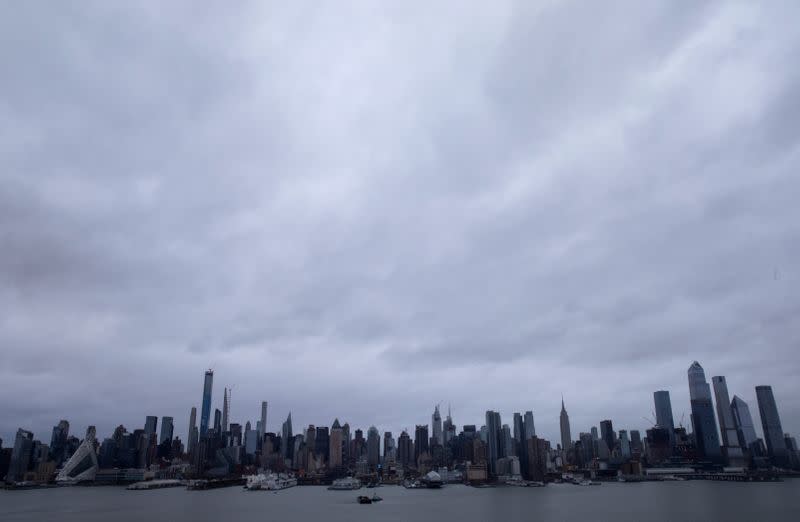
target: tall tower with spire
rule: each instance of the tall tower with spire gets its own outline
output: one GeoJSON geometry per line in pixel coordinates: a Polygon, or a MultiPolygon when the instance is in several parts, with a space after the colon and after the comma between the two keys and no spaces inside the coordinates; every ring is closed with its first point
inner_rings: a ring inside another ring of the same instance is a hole
{"type": "Polygon", "coordinates": [[[228,432],[229,419],[230,397],[230,390],[226,387],[224,390],[223,402],[222,419],[222,432],[228,432]]]}
{"type": "Polygon", "coordinates": [[[432,437],[439,445],[443,445],[442,423],[442,419],[439,410],[439,406],[438,403],[435,407],[435,410],[432,416],[432,437]]]}
{"type": "Polygon", "coordinates": [[[562,407],[560,415],[561,444],[563,451],[566,452],[571,448],[571,433],[568,414],[565,408],[563,396],[562,394],[562,407]]]}

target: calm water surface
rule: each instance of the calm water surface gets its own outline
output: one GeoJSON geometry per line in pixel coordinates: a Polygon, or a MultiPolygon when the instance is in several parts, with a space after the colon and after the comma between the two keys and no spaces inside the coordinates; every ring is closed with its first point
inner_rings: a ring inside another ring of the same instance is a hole
{"type": "Polygon", "coordinates": [[[192,492],[180,488],[149,491],[129,491],[115,487],[77,488],[19,491],[0,491],[0,521],[120,522],[181,521],[247,521],[322,520],[331,522],[346,521],[397,521],[456,520],[460,522],[514,520],[683,521],[721,520],[732,521],[769,521],[800,520],[800,480],[789,480],[779,483],[759,483],[683,482],[626,484],[608,483],[594,488],[552,484],[544,488],[507,488],[477,489],[456,485],[437,490],[409,490],[395,486],[349,491],[329,491],[322,487],[297,487],[278,492],[247,492],[239,488],[192,492]],[[355,500],[357,495],[377,492],[385,501],[372,505],[358,505],[355,500]]]}

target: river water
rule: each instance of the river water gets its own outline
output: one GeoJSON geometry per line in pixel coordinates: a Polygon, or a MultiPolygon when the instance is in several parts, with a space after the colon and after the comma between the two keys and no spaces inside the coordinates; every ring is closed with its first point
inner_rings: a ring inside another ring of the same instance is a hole
{"type": "Polygon", "coordinates": [[[118,522],[191,521],[235,521],[249,522],[297,520],[348,521],[435,521],[484,522],[518,520],[652,521],[769,521],[800,520],[800,479],[774,483],[736,483],[697,481],[654,483],[606,483],[601,486],[582,487],[565,484],[551,484],[544,488],[518,488],[510,487],[479,489],[453,484],[440,490],[408,490],[394,485],[356,491],[329,491],[323,487],[297,487],[277,492],[248,492],[238,487],[206,491],[190,491],[180,488],[146,491],[129,491],[116,487],[82,487],[18,491],[0,491],[0,521],[118,522]],[[385,500],[371,505],[357,505],[356,496],[376,492],[385,500]]]}

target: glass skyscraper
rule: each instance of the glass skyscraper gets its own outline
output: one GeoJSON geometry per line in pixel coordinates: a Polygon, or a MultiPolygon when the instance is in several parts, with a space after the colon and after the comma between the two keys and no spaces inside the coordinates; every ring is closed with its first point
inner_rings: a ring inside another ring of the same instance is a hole
{"type": "Polygon", "coordinates": [[[734,421],[741,448],[750,449],[751,445],[757,442],[757,436],[754,428],[754,424],[747,403],[734,394],[731,405],[734,421]]]}
{"type": "Polygon", "coordinates": [[[691,415],[692,423],[698,455],[713,462],[718,462],[722,461],[722,455],[711,396],[710,387],[706,380],[704,370],[695,360],[688,370],[688,376],[691,404],[691,415]]]}
{"type": "Polygon", "coordinates": [[[787,456],[787,452],[781,423],[773,393],[771,386],[756,386],[756,394],[765,442],[768,454],[773,460],[774,464],[779,465],[786,464],[787,456]]]}
{"type": "Polygon", "coordinates": [[[654,399],[656,420],[656,424],[660,427],[668,430],[671,446],[674,446],[675,441],[674,426],[674,420],[669,391],[663,390],[654,392],[654,399]]]}
{"type": "Polygon", "coordinates": [[[205,436],[209,426],[211,411],[211,405],[213,381],[213,370],[209,369],[205,373],[203,396],[201,411],[200,430],[200,435],[201,437],[205,436]]]}

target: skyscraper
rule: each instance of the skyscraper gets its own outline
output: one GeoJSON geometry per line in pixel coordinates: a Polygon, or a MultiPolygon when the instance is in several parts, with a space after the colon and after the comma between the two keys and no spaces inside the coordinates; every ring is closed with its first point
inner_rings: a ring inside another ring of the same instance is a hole
{"type": "Polygon", "coordinates": [[[525,440],[524,426],[524,422],[521,414],[516,411],[513,415],[513,437],[518,445],[521,442],[525,440]]]}
{"type": "Polygon", "coordinates": [[[620,452],[623,458],[631,458],[631,447],[629,438],[626,430],[619,430],[620,452]]]}
{"type": "Polygon", "coordinates": [[[259,441],[263,441],[266,431],[267,417],[268,401],[262,401],[261,406],[261,415],[260,428],[259,441]]]}
{"type": "Polygon", "coordinates": [[[192,407],[190,413],[189,430],[187,436],[187,452],[191,453],[197,441],[195,437],[195,432],[197,429],[196,422],[196,418],[197,412],[196,407],[192,407]]]}
{"type": "Polygon", "coordinates": [[[529,439],[536,435],[533,415],[532,411],[526,411],[525,413],[524,420],[525,440],[529,439]]]}
{"type": "Polygon", "coordinates": [[[448,405],[448,409],[447,416],[443,424],[443,432],[444,442],[446,446],[451,439],[455,437],[455,426],[452,420],[450,408],[450,405],[448,405]]]}
{"type": "Polygon", "coordinates": [[[771,385],[756,386],[756,394],[762,425],[763,432],[768,454],[772,459],[774,464],[779,466],[787,464],[787,453],[782,427],[771,385]]]}
{"type": "Polygon", "coordinates": [[[226,386],[224,389],[223,404],[222,416],[221,431],[226,433],[228,430],[229,417],[230,399],[230,393],[226,386]]]}
{"type": "Polygon", "coordinates": [[[172,441],[174,429],[173,426],[173,417],[169,416],[163,416],[162,419],[162,423],[160,435],[160,443],[162,444],[166,441],[172,441]]]}
{"type": "Polygon", "coordinates": [[[429,453],[428,425],[416,425],[415,429],[414,452],[414,464],[418,463],[420,455],[425,453],[429,453]]]}
{"type": "Polygon", "coordinates": [[[743,467],[745,465],[744,456],[738,440],[738,436],[733,417],[726,380],[724,376],[713,376],[712,381],[715,397],[718,418],[723,448],[723,453],[727,460],[729,466],[743,467]]]}
{"type": "Polygon", "coordinates": [[[209,369],[205,373],[203,394],[201,410],[200,431],[200,435],[201,437],[205,436],[209,426],[211,411],[211,405],[213,381],[213,370],[209,369]]]}
{"type": "Polygon", "coordinates": [[[31,464],[33,444],[33,433],[20,428],[17,431],[10,461],[9,470],[7,476],[8,480],[13,481],[22,481],[31,464]]]}
{"type": "Polygon", "coordinates": [[[331,427],[329,439],[329,468],[334,469],[343,466],[343,432],[337,417],[331,427]]]}
{"type": "Polygon", "coordinates": [[[432,416],[432,436],[434,440],[437,444],[441,445],[443,444],[442,427],[442,419],[439,410],[438,403],[435,407],[434,412],[432,416]]]}
{"type": "Polygon", "coordinates": [[[66,455],[65,454],[66,446],[69,435],[69,422],[66,420],[61,420],[57,426],[53,427],[49,450],[51,459],[56,462],[56,466],[61,465],[65,459],[66,455]]]}
{"type": "Polygon", "coordinates": [[[215,431],[217,436],[219,436],[220,435],[222,431],[221,426],[221,419],[222,417],[221,410],[217,409],[215,409],[214,415],[214,419],[213,428],[215,431]]]}
{"type": "Polygon", "coordinates": [[[754,424],[747,403],[737,396],[734,395],[731,405],[733,416],[739,442],[741,447],[750,450],[751,446],[757,442],[757,436],[754,428],[754,424]]]}
{"type": "Polygon", "coordinates": [[[376,426],[372,426],[368,429],[367,438],[367,464],[371,470],[376,470],[380,463],[380,436],[376,426]]]}
{"type": "MultiPolygon", "coordinates": [[[[615,443],[613,425],[612,420],[603,420],[600,424],[601,438],[609,454],[614,451],[615,443]]],[[[604,451],[597,452],[603,456],[607,455],[604,451]]]]}
{"type": "Polygon", "coordinates": [[[147,416],[144,429],[146,435],[150,436],[151,435],[155,435],[157,430],[158,416],[147,416]]]}
{"type": "Polygon", "coordinates": [[[562,449],[566,454],[571,448],[572,443],[571,440],[571,433],[569,419],[567,412],[565,409],[564,401],[562,395],[562,407],[560,415],[560,420],[561,442],[562,449]]]}
{"type": "Polygon", "coordinates": [[[723,460],[711,397],[710,387],[706,380],[704,370],[698,362],[694,361],[687,371],[691,403],[691,418],[698,455],[713,462],[719,462],[723,460]]]}
{"type": "Polygon", "coordinates": [[[291,411],[282,426],[281,447],[281,454],[284,459],[292,459],[291,451],[292,453],[293,437],[292,428],[291,411]]]}
{"type": "Polygon", "coordinates": [[[654,399],[656,419],[657,426],[668,430],[671,446],[675,445],[674,423],[673,414],[669,391],[663,390],[654,392],[654,399]]]}
{"type": "Polygon", "coordinates": [[[409,435],[406,431],[403,431],[398,439],[397,458],[398,465],[403,469],[407,469],[411,464],[414,457],[413,444],[409,435]]]}
{"type": "Polygon", "coordinates": [[[499,442],[501,427],[501,418],[499,412],[488,410],[486,414],[487,452],[487,470],[491,476],[496,476],[496,466],[500,453],[499,442]]]}

